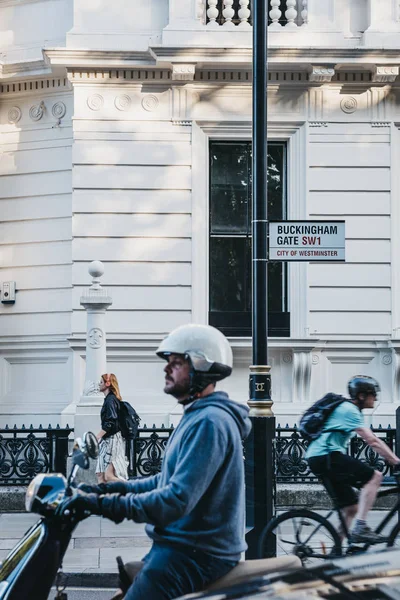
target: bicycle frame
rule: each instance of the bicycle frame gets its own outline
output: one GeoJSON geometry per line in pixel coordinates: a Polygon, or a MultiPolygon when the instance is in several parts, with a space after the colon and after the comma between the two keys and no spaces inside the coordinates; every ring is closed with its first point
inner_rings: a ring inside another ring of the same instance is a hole
{"type": "MultiPolygon", "coordinates": [[[[262,532],[258,543],[258,558],[266,557],[264,544],[269,535],[273,534],[281,536],[282,545],[289,544],[290,552],[296,554],[302,561],[311,558],[318,559],[333,558],[335,549],[338,556],[366,551],[373,544],[369,543],[352,543],[351,535],[345,521],[343,509],[339,508],[335,502],[333,494],[329,494],[333,502],[334,506],[324,514],[305,508],[293,508],[276,516],[267,523],[262,532]],[[342,531],[338,531],[330,519],[334,512],[338,514],[342,531]],[[324,537],[329,539],[330,552],[326,553],[326,543],[324,537]],[[319,539],[314,537],[320,529],[324,535],[319,539]],[[278,528],[291,523],[287,530],[278,528]],[[347,539],[348,544],[343,549],[343,542],[347,539]],[[317,551],[320,545],[323,551],[317,551]],[[308,531],[302,527],[309,527],[308,531]]],[[[376,534],[380,534],[393,518],[397,516],[389,534],[378,542],[392,545],[400,530],[400,477],[396,477],[396,481],[393,486],[385,489],[381,488],[376,498],[382,498],[390,496],[396,496],[394,506],[387,512],[374,530],[376,534]]],[[[329,485],[324,485],[329,493],[329,485]]],[[[287,549],[282,551],[287,554],[287,549]]]]}
{"type": "Polygon", "coordinates": [[[395,505],[384,518],[379,525],[375,529],[376,533],[380,533],[384,528],[390,521],[397,511],[397,522],[400,523],[400,489],[399,484],[395,487],[384,490],[380,490],[378,493],[377,498],[380,498],[392,495],[397,494],[397,501],[395,505]]]}
{"type": "MultiPolygon", "coordinates": [[[[400,487],[398,483],[395,487],[391,487],[387,489],[381,490],[377,493],[377,498],[380,498],[390,496],[396,494],[398,498],[396,504],[390,510],[388,514],[386,514],[382,520],[377,526],[374,531],[379,534],[386,526],[391,520],[397,511],[397,523],[400,523],[400,487]]],[[[329,519],[334,512],[337,512],[340,522],[344,532],[347,539],[349,539],[350,535],[349,531],[342,513],[342,509],[338,507],[334,507],[328,514],[325,518],[329,519]]],[[[369,546],[369,544],[365,544],[365,548],[369,546]]]]}

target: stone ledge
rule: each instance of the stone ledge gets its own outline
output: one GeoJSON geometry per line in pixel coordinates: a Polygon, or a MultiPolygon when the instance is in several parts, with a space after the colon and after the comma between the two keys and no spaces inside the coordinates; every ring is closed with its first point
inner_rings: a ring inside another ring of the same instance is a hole
{"type": "MultiPolygon", "coordinates": [[[[276,497],[278,509],[287,509],[293,507],[305,507],[316,510],[329,508],[331,504],[330,500],[326,492],[321,485],[315,484],[278,484],[276,497]]],[[[0,513],[11,512],[25,512],[25,499],[26,487],[18,486],[9,486],[5,487],[0,487],[0,513]]],[[[374,508],[380,510],[386,510],[393,505],[393,496],[380,499],[374,508]]],[[[85,481],[94,482],[90,474],[85,481]]]]}
{"type": "MultiPolygon", "coordinates": [[[[314,510],[329,509],[332,505],[331,500],[322,485],[316,484],[277,484],[276,504],[279,509],[283,510],[295,507],[302,508],[302,507],[314,510]]],[[[386,510],[391,508],[395,504],[393,500],[395,496],[389,496],[378,500],[374,506],[374,510],[386,510]]]]}
{"type": "Polygon", "coordinates": [[[7,486],[3,487],[0,487],[0,513],[18,512],[25,512],[25,501],[26,487],[22,486],[7,486]]]}

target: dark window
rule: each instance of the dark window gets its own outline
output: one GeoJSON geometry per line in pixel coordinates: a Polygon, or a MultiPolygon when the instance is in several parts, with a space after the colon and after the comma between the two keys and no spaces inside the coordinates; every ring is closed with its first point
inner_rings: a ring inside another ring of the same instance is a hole
{"type": "MultiPolygon", "coordinates": [[[[251,142],[228,142],[212,141],[210,145],[210,224],[209,257],[209,323],[230,336],[251,336],[251,313],[252,299],[251,276],[251,213],[252,159],[251,142]]],[[[290,331],[287,292],[287,264],[280,262],[269,262],[268,267],[268,296],[269,336],[290,336],[290,331]]],[[[286,218],[286,147],[284,143],[272,142],[268,144],[268,220],[281,220],[286,218]]]]}

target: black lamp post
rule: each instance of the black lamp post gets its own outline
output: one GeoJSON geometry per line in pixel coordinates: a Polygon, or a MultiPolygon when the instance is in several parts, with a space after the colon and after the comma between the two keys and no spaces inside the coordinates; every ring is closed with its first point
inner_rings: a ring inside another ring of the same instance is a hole
{"type": "MultiPolygon", "coordinates": [[[[253,300],[252,327],[253,342],[252,349],[252,366],[250,366],[250,399],[248,403],[253,427],[246,444],[246,465],[247,525],[251,527],[246,536],[248,547],[247,558],[257,558],[257,541],[263,527],[273,517],[275,483],[273,442],[275,435],[275,419],[272,410],[270,365],[268,367],[268,284],[267,273],[268,261],[267,238],[268,231],[267,194],[267,34],[268,30],[267,9],[267,0],[253,0],[252,5],[253,31],[253,81],[252,156],[252,296],[253,300]]],[[[267,549],[269,555],[275,555],[275,540],[272,540],[271,547],[267,549]]]]}

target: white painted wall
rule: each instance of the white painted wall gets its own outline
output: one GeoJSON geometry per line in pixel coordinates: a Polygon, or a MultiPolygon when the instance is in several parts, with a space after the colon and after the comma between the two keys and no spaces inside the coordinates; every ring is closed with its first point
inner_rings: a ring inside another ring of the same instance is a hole
{"type": "Polygon", "coordinates": [[[135,0],[135,2],[127,2],[123,0],[116,0],[112,2],[105,0],[74,0],[74,27],[68,34],[67,39],[68,46],[76,48],[146,50],[150,44],[156,44],[160,43],[163,28],[168,24],[168,0],[135,0]]]}
{"type": "Polygon", "coordinates": [[[370,123],[352,125],[333,123],[328,126],[329,136],[317,129],[311,131],[309,137],[309,214],[311,219],[346,219],[346,264],[322,266],[312,262],[309,266],[309,281],[310,335],[371,336],[385,338],[391,335],[391,302],[390,281],[384,275],[390,268],[390,185],[390,129],[371,128],[370,123]],[[349,271],[353,274],[346,283],[343,279],[349,271]],[[345,134],[351,134],[351,141],[346,140],[345,134]]]}
{"type": "MultiPolygon", "coordinates": [[[[177,419],[174,400],[163,395],[162,362],[153,354],[163,336],[176,326],[192,320],[207,322],[208,242],[208,143],[210,139],[251,139],[250,29],[208,28],[195,2],[142,0],[132,3],[97,0],[0,0],[0,48],[6,50],[0,92],[0,281],[16,280],[17,300],[14,306],[0,305],[0,422],[56,423],[67,404],[78,401],[84,382],[86,317],[78,299],[91,282],[86,269],[92,260],[102,260],[106,269],[102,282],[114,300],[106,316],[109,370],[117,373],[124,398],[133,403],[148,425],[177,419]],[[173,81],[170,68],[173,63],[196,64],[195,80],[173,81]],[[50,65],[39,66],[43,47],[63,44],[67,30],[66,50],[48,52],[57,65],[49,76],[50,65]],[[28,78],[31,59],[39,71],[28,78]],[[57,122],[61,102],[67,113],[57,122]],[[41,119],[35,119],[42,101],[44,109],[41,119]]],[[[357,371],[375,375],[382,384],[382,400],[375,420],[386,426],[400,400],[399,319],[399,213],[400,103],[398,82],[373,82],[374,63],[361,63],[350,48],[376,44],[389,32],[388,47],[395,45],[399,24],[392,3],[382,0],[374,10],[361,1],[308,0],[309,24],[294,31],[271,31],[271,46],[317,47],[320,53],[297,64],[293,53],[273,54],[268,100],[270,139],[288,142],[288,210],[290,219],[346,219],[347,232],[346,264],[290,265],[292,337],[269,340],[274,407],[280,423],[293,422],[306,405],[329,389],[345,394],[345,381],[357,371]],[[326,54],[325,45],[341,46],[340,67],[332,82],[310,82],[308,73],[326,54]]],[[[250,340],[233,339],[235,371],[232,377],[220,386],[240,401],[247,401],[250,340]]],[[[378,64],[393,64],[393,54],[382,49],[378,64]]]]}
{"type": "Polygon", "coordinates": [[[66,81],[52,79],[44,88],[28,81],[22,88],[3,90],[0,107],[0,282],[14,279],[18,291],[14,305],[0,304],[0,374],[1,382],[0,405],[0,423],[9,422],[8,414],[13,413],[13,422],[20,424],[28,419],[35,425],[59,422],[59,413],[70,402],[71,386],[71,353],[66,340],[71,331],[72,289],[71,285],[72,261],[71,245],[72,229],[71,173],[72,115],[72,96],[66,81]],[[44,105],[43,116],[35,122],[32,115],[42,101],[44,105]],[[57,126],[57,110],[65,111],[65,115],[57,126]],[[13,123],[16,114],[21,117],[13,123]]]}
{"type": "Polygon", "coordinates": [[[1,0],[0,5],[0,49],[2,56],[0,60],[6,63],[41,60],[43,48],[53,46],[65,46],[66,32],[72,27],[73,19],[73,0],[1,0]]]}

